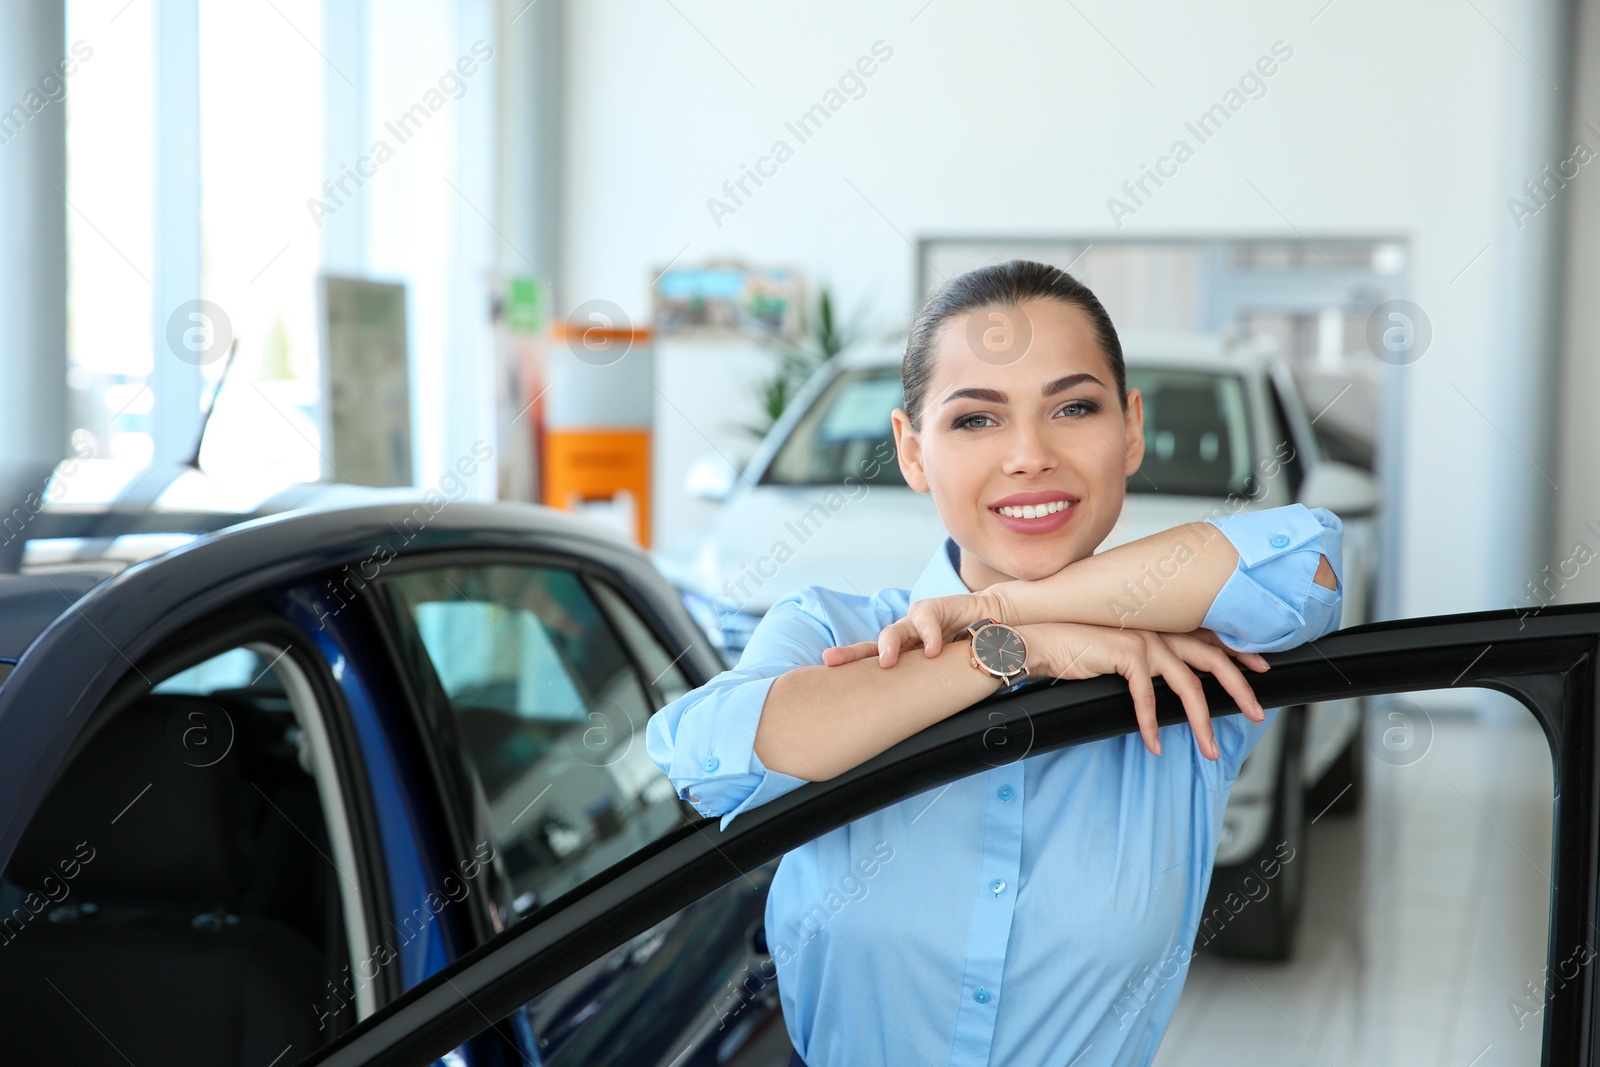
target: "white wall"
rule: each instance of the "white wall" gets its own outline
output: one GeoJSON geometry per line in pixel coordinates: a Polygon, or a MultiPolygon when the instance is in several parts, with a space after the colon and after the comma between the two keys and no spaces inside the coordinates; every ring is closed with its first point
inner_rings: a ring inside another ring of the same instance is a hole
{"type": "Polygon", "coordinates": [[[659,338],[650,353],[655,388],[652,436],[652,548],[664,549],[679,538],[692,537],[712,519],[719,505],[684,493],[684,474],[697,458],[715,451],[741,467],[755,451],[758,440],[740,428],[740,423],[764,423],[751,394],[769,369],[771,358],[757,343],[731,339],[723,341],[659,338]]]}
{"type": "Polygon", "coordinates": [[[1548,490],[1530,464],[1544,465],[1550,400],[1537,386],[1549,353],[1520,277],[1535,277],[1545,238],[1510,226],[1504,201],[1543,164],[1562,157],[1542,139],[1557,105],[1553,51],[1560,38],[1554,0],[1436,0],[1381,6],[1359,0],[1228,4],[962,3],[957,0],[736,6],[696,0],[659,4],[593,0],[569,7],[564,252],[559,307],[605,297],[645,321],[652,267],[724,254],[794,264],[833,287],[844,306],[869,297],[881,322],[907,317],[915,304],[913,240],[928,235],[1408,234],[1414,297],[1434,323],[1434,346],[1418,363],[1396,372],[1398,452],[1395,613],[1414,615],[1502,606],[1545,561],[1544,517],[1548,490]],[[1185,128],[1280,39],[1294,51],[1251,99],[1118,231],[1105,202],[1166,150],[1185,128]],[[784,128],[881,39],[893,54],[806,144],[784,128]],[[734,214],[715,223],[706,202],[783,137],[796,151],[734,214]]]}
{"type": "MultiPolygon", "coordinates": [[[[1594,417],[1595,398],[1600,395],[1600,312],[1592,296],[1600,282],[1600,249],[1584,237],[1600,227],[1600,182],[1591,176],[1598,155],[1582,166],[1572,188],[1563,191],[1569,211],[1563,374],[1557,390],[1563,415],[1558,461],[1552,475],[1561,488],[1548,570],[1535,575],[1529,601],[1567,603],[1600,600],[1600,420],[1594,417]]],[[[1574,106],[1570,121],[1569,146],[1581,140],[1593,152],[1600,153],[1600,138],[1589,125],[1600,127],[1600,3],[1583,0],[1581,10],[1574,106]]]]}

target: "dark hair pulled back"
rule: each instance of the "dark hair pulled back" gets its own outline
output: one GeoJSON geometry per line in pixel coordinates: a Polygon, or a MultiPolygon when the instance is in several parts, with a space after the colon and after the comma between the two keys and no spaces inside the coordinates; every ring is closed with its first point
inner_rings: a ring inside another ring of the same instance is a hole
{"type": "Polygon", "coordinates": [[[1063,269],[1034,261],[1014,258],[1004,263],[979,267],[946,280],[923,301],[911,323],[902,371],[904,403],[913,431],[921,431],[921,409],[932,372],[933,346],[941,327],[953,317],[978,308],[993,306],[1016,306],[1029,299],[1050,298],[1082,309],[1087,315],[1115,381],[1119,404],[1126,405],[1126,372],[1120,340],[1107,312],[1092,291],[1063,269]]]}

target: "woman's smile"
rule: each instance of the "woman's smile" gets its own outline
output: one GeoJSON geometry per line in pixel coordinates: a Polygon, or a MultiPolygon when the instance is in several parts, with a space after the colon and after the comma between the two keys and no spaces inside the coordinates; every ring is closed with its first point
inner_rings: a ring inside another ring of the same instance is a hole
{"type": "Polygon", "coordinates": [[[1040,534],[1052,532],[1064,526],[1077,512],[1078,497],[1058,490],[1047,490],[1010,495],[989,506],[989,511],[1005,529],[1024,534],[1040,534]]]}

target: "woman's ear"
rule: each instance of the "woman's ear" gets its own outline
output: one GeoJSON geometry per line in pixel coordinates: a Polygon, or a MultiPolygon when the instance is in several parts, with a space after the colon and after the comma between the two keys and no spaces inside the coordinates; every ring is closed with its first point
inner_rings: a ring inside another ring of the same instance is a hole
{"type": "Polygon", "coordinates": [[[903,408],[895,408],[891,414],[892,426],[895,440],[897,460],[908,486],[918,493],[928,493],[929,488],[923,465],[923,458],[919,441],[914,431],[910,429],[909,417],[903,408]]]}
{"type": "Polygon", "coordinates": [[[1125,477],[1129,477],[1137,471],[1142,463],[1145,446],[1143,428],[1142,395],[1138,389],[1129,389],[1125,410],[1125,435],[1127,442],[1125,469],[1125,477]]]}

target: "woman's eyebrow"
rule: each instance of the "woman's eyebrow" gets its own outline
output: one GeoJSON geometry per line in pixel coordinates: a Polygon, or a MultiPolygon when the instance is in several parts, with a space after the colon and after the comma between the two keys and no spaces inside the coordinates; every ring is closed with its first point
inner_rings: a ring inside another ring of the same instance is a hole
{"type": "MultiPolygon", "coordinates": [[[[970,387],[954,390],[942,401],[941,406],[959,398],[971,398],[1004,405],[1009,402],[1007,395],[1001,391],[990,388],[978,387],[970,387]]],[[[1056,379],[1048,383],[1042,388],[1041,396],[1048,397],[1085,383],[1092,383],[1105,388],[1104,384],[1094,375],[1087,373],[1076,373],[1056,379]]]]}

